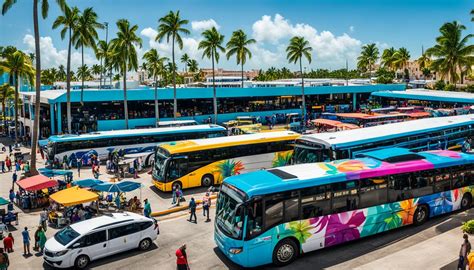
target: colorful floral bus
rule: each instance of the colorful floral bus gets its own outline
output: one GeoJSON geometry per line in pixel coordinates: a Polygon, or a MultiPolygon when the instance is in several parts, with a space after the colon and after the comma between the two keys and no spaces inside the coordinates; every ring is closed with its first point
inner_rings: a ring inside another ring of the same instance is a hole
{"type": "Polygon", "coordinates": [[[270,132],[206,139],[182,141],[162,144],[155,149],[155,161],[152,173],[154,186],[163,191],[171,191],[176,187],[187,188],[220,184],[226,177],[252,171],[287,165],[291,157],[294,141],[301,135],[293,132],[283,131],[281,132],[270,132]]]}
{"type": "Polygon", "coordinates": [[[265,170],[227,178],[223,183],[217,202],[217,209],[215,223],[215,241],[220,250],[232,261],[245,267],[253,267],[271,263],[278,265],[289,264],[301,254],[346,242],[411,224],[421,224],[429,218],[456,210],[470,208],[472,201],[474,182],[474,155],[445,150],[438,150],[415,153],[403,148],[392,148],[368,152],[355,159],[339,160],[326,163],[302,164],[265,170]]]}

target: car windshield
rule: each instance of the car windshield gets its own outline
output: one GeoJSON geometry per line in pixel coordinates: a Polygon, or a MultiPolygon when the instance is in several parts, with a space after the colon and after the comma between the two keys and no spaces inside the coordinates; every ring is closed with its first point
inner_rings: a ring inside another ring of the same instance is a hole
{"type": "Polygon", "coordinates": [[[79,233],[69,226],[66,227],[59,231],[54,235],[55,240],[64,246],[65,246],[75,239],[80,235],[79,233]]]}
{"type": "Polygon", "coordinates": [[[241,195],[233,189],[225,185],[222,187],[218,197],[217,206],[216,221],[217,225],[223,233],[232,238],[237,239],[241,239],[242,235],[243,223],[244,219],[243,217],[244,209],[241,205],[243,201],[241,195]]]}
{"type": "Polygon", "coordinates": [[[168,157],[162,150],[161,152],[159,147],[155,153],[155,161],[154,165],[153,174],[154,178],[159,181],[163,181],[164,183],[165,176],[164,178],[165,170],[165,166],[167,159],[168,161],[168,157]]]}

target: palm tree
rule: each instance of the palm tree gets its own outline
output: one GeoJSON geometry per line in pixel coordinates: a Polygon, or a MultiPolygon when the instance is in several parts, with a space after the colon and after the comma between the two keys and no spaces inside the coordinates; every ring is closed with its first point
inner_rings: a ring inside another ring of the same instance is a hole
{"type": "Polygon", "coordinates": [[[194,59],[190,59],[192,60],[189,60],[188,64],[188,68],[189,72],[196,73],[194,72],[198,72],[199,68],[198,66],[199,66],[197,61],[194,59]]]}
{"type": "MultiPolygon", "coordinates": [[[[39,26],[38,17],[38,2],[41,2],[41,14],[44,19],[48,16],[49,6],[48,0],[33,0],[33,21],[34,27],[35,49],[35,61],[36,59],[35,68],[36,72],[35,83],[35,108],[40,108],[41,84],[40,80],[41,72],[40,42],[39,26]]],[[[34,175],[38,174],[36,167],[36,150],[38,141],[39,119],[39,113],[34,115],[33,132],[30,156],[31,158],[30,170],[30,174],[34,175]]],[[[4,0],[2,7],[2,16],[18,1],[14,0],[4,0]]],[[[62,11],[65,5],[65,0],[56,0],[56,1],[62,11]]]]}
{"type": "MultiPolygon", "coordinates": [[[[99,76],[102,72],[102,67],[100,65],[96,64],[95,64],[91,67],[91,71],[92,75],[99,76]]],[[[96,76],[95,78],[97,78],[96,76]]]]}
{"type": "Polygon", "coordinates": [[[29,58],[26,54],[20,51],[17,51],[12,54],[7,55],[6,59],[0,61],[0,69],[4,72],[8,72],[10,77],[10,81],[14,80],[13,81],[15,90],[15,141],[18,142],[18,102],[19,82],[20,78],[24,78],[28,79],[29,83],[33,85],[35,71],[29,58]]]}
{"type": "Polygon", "coordinates": [[[251,44],[256,43],[255,39],[247,39],[247,36],[244,31],[240,29],[241,30],[234,31],[230,39],[227,44],[227,53],[226,55],[228,60],[235,53],[237,64],[241,64],[241,69],[242,89],[244,86],[244,65],[246,62],[247,58],[251,59],[252,55],[248,47],[251,44]]]}
{"type": "Polygon", "coordinates": [[[402,47],[394,53],[394,65],[398,68],[403,70],[404,69],[408,66],[408,63],[411,57],[409,52],[406,48],[402,47]]]}
{"type": "MultiPolygon", "coordinates": [[[[103,40],[100,40],[97,45],[95,53],[98,60],[102,60],[103,59],[104,61],[102,69],[101,77],[100,81],[102,82],[102,76],[104,72],[110,71],[110,58],[112,57],[112,53],[110,48],[110,44],[103,40]]],[[[106,79],[105,77],[104,80],[104,84],[105,86],[106,79]]]]}
{"type": "Polygon", "coordinates": [[[62,81],[66,81],[67,75],[66,70],[65,72],[65,67],[63,65],[59,65],[58,70],[58,80],[62,81]]]}
{"type": "Polygon", "coordinates": [[[80,79],[84,81],[84,80],[88,80],[91,76],[91,71],[88,67],[87,65],[81,65],[77,70],[76,76],[80,79]]]}
{"type": "Polygon", "coordinates": [[[0,86],[0,101],[2,105],[3,123],[4,129],[7,129],[6,118],[6,108],[5,103],[9,100],[14,99],[15,93],[15,91],[13,87],[12,87],[7,83],[6,83],[0,86]]]}
{"type": "Polygon", "coordinates": [[[219,59],[219,51],[225,54],[225,49],[222,45],[224,40],[224,36],[219,33],[215,27],[211,27],[213,28],[207,30],[202,33],[203,39],[198,45],[198,49],[202,49],[203,53],[202,58],[206,57],[211,59],[212,63],[213,85],[213,96],[214,118],[214,123],[217,123],[217,102],[215,80],[215,63],[218,63],[219,59]]]}
{"type": "MultiPolygon", "coordinates": [[[[172,49],[172,63],[175,67],[175,42],[177,42],[179,48],[182,49],[183,47],[183,42],[181,37],[181,33],[187,35],[191,32],[187,29],[183,27],[189,23],[189,20],[181,19],[180,16],[179,11],[175,12],[171,11],[166,15],[159,19],[158,33],[155,40],[161,42],[165,36],[168,43],[169,43],[171,37],[172,49]]],[[[177,114],[177,110],[176,87],[176,72],[174,68],[173,73],[173,86],[174,102],[173,107],[174,117],[176,120],[177,114]]]]}
{"type": "Polygon", "coordinates": [[[373,66],[377,61],[379,57],[379,51],[375,43],[370,43],[372,44],[366,44],[362,47],[362,51],[360,56],[358,58],[358,65],[359,69],[365,70],[369,72],[369,78],[371,75],[373,66]]]}
{"type": "Polygon", "coordinates": [[[184,70],[186,74],[187,72],[187,66],[190,59],[189,55],[186,53],[184,53],[181,57],[180,61],[184,64],[184,70]]]}
{"type": "Polygon", "coordinates": [[[158,89],[157,91],[158,85],[158,76],[162,75],[164,68],[164,62],[168,60],[166,57],[160,57],[156,49],[151,49],[144,54],[143,58],[146,62],[144,64],[149,74],[149,76],[153,77],[155,90],[155,109],[156,127],[158,127],[159,120],[158,89]]]}
{"type": "Polygon", "coordinates": [[[67,114],[67,128],[69,135],[72,131],[71,122],[72,122],[71,111],[71,104],[70,89],[71,75],[70,77],[71,69],[71,58],[72,38],[72,34],[75,29],[77,25],[78,20],[80,16],[80,10],[76,7],[71,8],[66,5],[64,5],[63,15],[58,16],[54,22],[52,28],[55,29],[62,25],[61,35],[61,39],[64,39],[67,32],[68,36],[68,53],[67,60],[66,83],[66,92],[67,114]]]}
{"type": "Polygon", "coordinates": [[[138,67],[138,61],[137,57],[136,46],[141,48],[142,44],[142,39],[138,36],[136,32],[138,29],[137,25],[130,26],[129,21],[125,19],[121,19],[116,22],[118,30],[117,34],[117,38],[111,40],[111,47],[114,53],[114,62],[115,68],[123,73],[124,104],[125,122],[126,129],[128,129],[128,110],[126,86],[126,77],[127,71],[136,71],[138,67]]]}
{"type": "Polygon", "coordinates": [[[421,56],[417,59],[417,62],[419,66],[420,70],[422,70],[424,74],[425,73],[425,69],[427,69],[429,70],[431,64],[431,60],[429,56],[425,53],[423,52],[421,56]]]}
{"type": "MultiPolygon", "coordinates": [[[[76,49],[81,48],[81,66],[85,65],[84,64],[84,47],[89,47],[95,50],[96,44],[98,37],[97,29],[101,29],[105,27],[102,24],[98,23],[98,15],[93,11],[92,6],[84,10],[79,16],[76,27],[73,33],[72,39],[76,49]]],[[[81,85],[81,104],[83,104],[84,77],[81,85]]]]}
{"type": "Polygon", "coordinates": [[[389,70],[393,70],[395,69],[395,65],[394,64],[395,58],[394,56],[397,51],[394,47],[390,47],[392,48],[388,48],[383,51],[381,59],[382,59],[381,64],[386,68],[389,70]]]}
{"type": "Polygon", "coordinates": [[[474,36],[473,34],[469,34],[463,37],[461,32],[467,28],[455,21],[453,22],[445,23],[440,29],[441,35],[435,39],[437,43],[434,47],[430,48],[426,51],[426,55],[434,57],[431,64],[431,68],[441,74],[441,78],[447,78],[451,83],[455,84],[459,78],[458,71],[462,72],[466,66],[471,66],[474,62],[474,45],[469,44],[469,40],[474,36]]]}
{"type": "Polygon", "coordinates": [[[302,36],[296,36],[290,39],[290,43],[286,49],[288,62],[296,64],[299,61],[301,79],[302,93],[302,106],[301,111],[302,109],[302,119],[305,115],[306,105],[305,101],[304,84],[304,76],[302,66],[302,60],[304,56],[310,64],[312,60],[312,47],[309,46],[309,42],[302,36]]]}

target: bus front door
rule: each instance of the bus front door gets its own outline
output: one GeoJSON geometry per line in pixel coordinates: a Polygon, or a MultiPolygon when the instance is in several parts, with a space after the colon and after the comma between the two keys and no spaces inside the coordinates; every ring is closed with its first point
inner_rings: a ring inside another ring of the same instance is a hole
{"type": "Polygon", "coordinates": [[[187,157],[175,157],[170,161],[169,170],[168,170],[170,182],[176,183],[180,184],[182,188],[189,188],[189,177],[187,173],[188,164],[188,160],[187,157]]]}

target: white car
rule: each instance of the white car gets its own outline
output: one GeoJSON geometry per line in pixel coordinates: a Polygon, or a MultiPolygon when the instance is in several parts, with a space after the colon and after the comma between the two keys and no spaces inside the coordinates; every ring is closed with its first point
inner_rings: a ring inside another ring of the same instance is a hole
{"type": "Polygon", "coordinates": [[[61,268],[66,268],[73,267],[80,269],[84,269],[91,261],[125,251],[137,248],[141,250],[148,250],[156,239],[159,232],[158,224],[152,219],[133,213],[126,212],[105,215],[76,223],[66,227],[59,231],[50,239],[46,242],[43,256],[46,263],[54,267],[61,268]]]}

